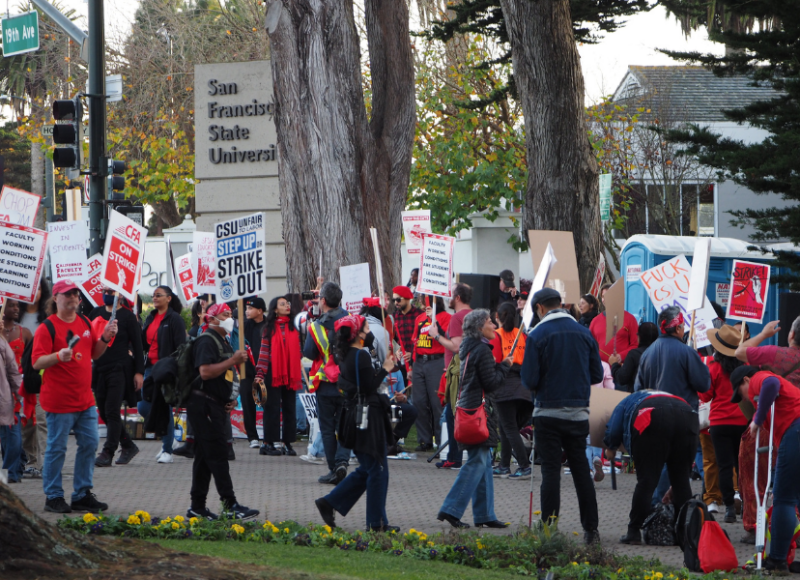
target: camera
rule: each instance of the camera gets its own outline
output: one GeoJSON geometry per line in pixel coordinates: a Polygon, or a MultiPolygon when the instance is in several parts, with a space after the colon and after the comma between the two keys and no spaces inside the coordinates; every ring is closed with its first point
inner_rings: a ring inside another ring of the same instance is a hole
{"type": "Polygon", "coordinates": [[[359,430],[364,430],[368,429],[369,422],[368,421],[368,416],[369,406],[366,404],[358,404],[356,408],[356,425],[359,430]]]}
{"type": "Polygon", "coordinates": [[[398,405],[391,405],[391,422],[393,426],[400,422],[402,419],[402,408],[398,405]]]}
{"type": "Polygon", "coordinates": [[[313,300],[317,298],[316,292],[312,291],[305,291],[301,293],[301,299],[304,301],[313,300]]]}

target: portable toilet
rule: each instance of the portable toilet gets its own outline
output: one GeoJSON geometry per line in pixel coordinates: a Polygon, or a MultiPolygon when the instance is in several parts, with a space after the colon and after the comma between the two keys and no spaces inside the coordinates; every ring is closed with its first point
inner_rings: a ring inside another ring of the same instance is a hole
{"type": "MultiPolygon", "coordinates": [[[[676,256],[684,254],[691,265],[697,237],[657,235],[634,235],[628,239],[622,249],[620,263],[620,272],[625,284],[625,310],[634,315],[639,322],[657,322],[657,313],[644,287],[639,278],[641,273],[665,262],[676,256]]],[[[726,308],[729,294],[733,260],[737,259],[761,263],[768,263],[774,260],[774,255],[747,249],[751,244],[741,240],[729,238],[711,238],[710,260],[707,291],[707,297],[726,308]]],[[[771,282],[763,323],[778,319],[779,315],[779,286],[771,282]]],[[[747,324],[752,336],[762,330],[763,324],[747,324]]],[[[777,344],[776,336],[763,344],[777,344]]],[[[771,278],[779,273],[774,268],[771,272],[771,278]]]]}

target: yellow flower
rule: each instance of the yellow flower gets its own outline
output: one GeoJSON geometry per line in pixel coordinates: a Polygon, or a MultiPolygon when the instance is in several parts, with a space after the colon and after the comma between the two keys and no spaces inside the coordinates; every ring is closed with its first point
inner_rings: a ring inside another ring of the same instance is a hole
{"type": "Polygon", "coordinates": [[[193,517],[189,519],[190,526],[194,526],[195,525],[199,522],[199,518],[195,517],[193,517]]]}
{"type": "Polygon", "coordinates": [[[573,531],[573,534],[576,536],[580,535],[578,533],[578,532],[573,531]]]}
{"type": "Polygon", "coordinates": [[[182,522],[181,523],[185,521],[185,519],[183,516],[177,515],[174,517],[174,521],[178,522],[182,522]]]}
{"type": "Polygon", "coordinates": [[[428,541],[427,543],[428,547],[433,547],[435,545],[433,541],[428,541]]]}
{"type": "Polygon", "coordinates": [[[143,523],[148,523],[152,520],[150,514],[145,511],[139,510],[135,512],[135,515],[139,517],[143,523]]]}
{"type": "Polygon", "coordinates": [[[168,517],[163,520],[161,520],[161,522],[162,524],[166,524],[171,523],[172,519],[169,517],[168,517]]]}
{"type": "Polygon", "coordinates": [[[570,563],[574,566],[577,566],[578,565],[577,562],[572,561],[574,562],[570,563]]]}
{"type": "Polygon", "coordinates": [[[88,513],[83,516],[83,521],[86,523],[93,523],[99,520],[98,519],[98,518],[91,513],[88,513]]]}
{"type": "Polygon", "coordinates": [[[245,528],[240,525],[236,524],[233,524],[230,529],[238,534],[242,534],[245,530],[245,528]]]}
{"type": "Polygon", "coordinates": [[[479,540],[476,544],[479,550],[484,548],[484,546],[479,540]]]}
{"type": "Polygon", "coordinates": [[[284,533],[288,533],[290,532],[289,528],[284,528],[283,531],[284,533]]]}
{"type": "Polygon", "coordinates": [[[130,525],[140,525],[141,523],[141,519],[136,515],[130,515],[128,519],[127,518],[127,523],[130,525]]]}
{"type": "Polygon", "coordinates": [[[326,532],[331,533],[332,531],[331,527],[327,525],[324,525],[323,528],[326,532]]]}
{"type": "Polygon", "coordinates": [[[174,530],[180,529],[181,526],[180,523],[176,522],[172,522],[171,527],[174,530]]]}
{"type": "Polygon", "coordinates": [[[534,511],[534,515],[540,515],[541,513],[541,511],[534,511]]]}

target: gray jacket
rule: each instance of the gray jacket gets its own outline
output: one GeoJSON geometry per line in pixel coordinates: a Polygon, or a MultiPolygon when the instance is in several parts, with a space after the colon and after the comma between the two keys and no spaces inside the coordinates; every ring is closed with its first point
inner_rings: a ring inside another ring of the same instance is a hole
{"type": "Polygon", "coordinates": [[[6,340],[0,338],[0,357],[2,357],[3,368],[0,372],[0,426],[10,426],[14,425],[15,421],[14,411],[15,403],[14,395],[18,394],[22,381],[22,376],[19,371],[14,353],[6,340]]]}

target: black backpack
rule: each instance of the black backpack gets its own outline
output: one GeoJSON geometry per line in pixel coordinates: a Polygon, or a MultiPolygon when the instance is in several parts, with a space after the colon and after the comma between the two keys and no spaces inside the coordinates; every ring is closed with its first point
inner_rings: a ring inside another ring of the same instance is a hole
{"type": "Polygon", "coordinates": [[[693,497],[681,507],[675,526],[676,539],[684,554],[684,563],[687,569],[694,572],[702,572],[698,549],[703,524],[707,521],[716,521],[709,511],[705,503],[693,497]]]}
{"type": "MultiPolygon", "coordinates": [[[[24,349],[21,361],[23,384],[26,392],[30,394],[40,394],[42,381],[41,373],[44,372],[33,368],[32,355],[33,340],[31,340],[24,349]]],[[[55,341],[55,327],[49,319],[45,319],[42,324],[47,328],[51,341],[55,341]]],[[[87,326],[91,332],[91,322],[84,316],[78,313],[77,315],[87,326]]]]}
{"type": "Polygon", "coordinates": [[[676,545],[675,527],[674,526],[675,516],[674,505],[659,503],[652,513],[644,520],[642,527],[643,537],[645,544],[649,545],[668,546],[672,546],[676,545]]]}
{"type": "Polygon", "coordinates": [[[160,387],[166,403],[172,406],[183,407],[188,400],[193,387],[197,382],[200,376],[194,365],[194,345],[207,335],[209,340],[213,340],[218,348],[220,360],[227,358],[221,341],[208,332],[194,338],[190,338],[183,343],[169,356],[159,360],[152,368],[152,377],[155,384],[160,387]]]}

